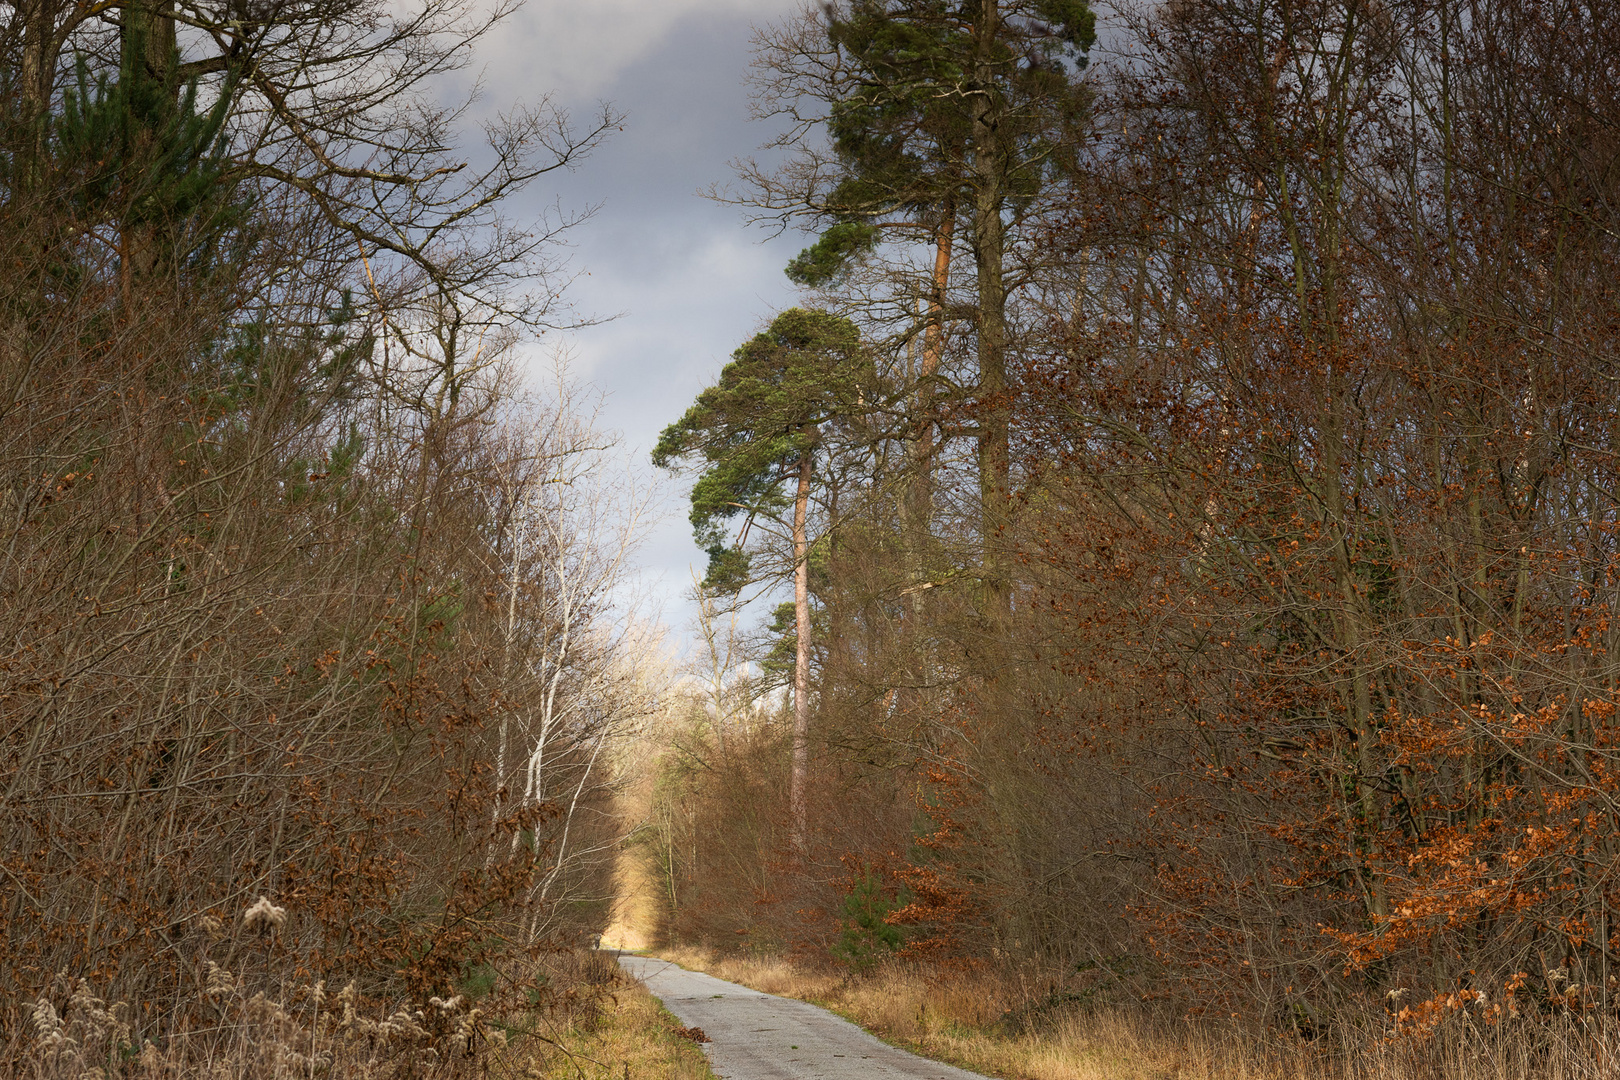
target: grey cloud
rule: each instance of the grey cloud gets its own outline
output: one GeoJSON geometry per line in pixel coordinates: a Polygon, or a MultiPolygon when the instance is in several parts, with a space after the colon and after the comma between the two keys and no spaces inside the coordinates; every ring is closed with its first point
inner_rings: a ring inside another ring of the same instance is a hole
{"type": "MultiPolygon", "coordinates": [[[[753,154],[770,132],[748,120],[746,87],[752,23],[781,16],[796,3],[653,3],[607,0],[560,13],[560,5],[539,6],[525,33],[554,30],[529,65],[517,66],[515,42],[486,69],[492,96],[535,97],[546,90],[548,58],[563,57],[560,100],[581,112],[603,98],[628,115],[623,129],[576,171],[535,195],[536,207],[559,199],[565,210],[600,204],[595,217],[574,234],[572,303],[582,315],[624,313],[617,320],[567,336],[574,371],[607,392],[603,422],[622,434],[644,479],[654,478],[645,456],[661,428],[676,419],[739,343],[796,298],[781,269],[805,241],[792,235],[771,240],[744,225],[740,210],[703,199],[697,191],[731,179],[729,160],[753,154]],[[499,76],[520,71],[534,86],[515,85],[499,76]],[[579,73],[587,68],[603,74],[597,79],[579,73]]],[[[690,584],[689,566],[703,557],[692,542],[678,485],[661,479],[672,511],[647,542],[639,593],[661,599],[666,620],[679,635],[690,615],[681,597],[690,584]]]]}

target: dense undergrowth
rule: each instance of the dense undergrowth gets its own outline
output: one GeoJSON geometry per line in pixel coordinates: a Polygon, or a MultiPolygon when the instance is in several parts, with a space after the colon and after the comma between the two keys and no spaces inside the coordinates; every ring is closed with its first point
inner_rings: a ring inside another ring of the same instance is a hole
{"type": "Polygon", "coordinates": [[[444,81],[504,14],[455,3],[330,0],[260,9],[204,2],[180,17],[166,0],[13,6],[0,25],[0,640],[0,1072],[19,1075],[456,1075],[484,1069],[527,1024],[579,1025],[611,992],[570,957],[605,912],[615,839],[613,746],[646,714],[648,697],[610,598],[631,542],[630,511],[572,482],[601,468],[605,442],[565,377],[545,387],[521,375],[517,345],[570,320],[555,309],[557,223],[509,227],[498,208],[543,171],[578,161],[610,126],[607,114],[578,126],[545,105],[505,107],[468,145],[442,112],[444,81]]]}

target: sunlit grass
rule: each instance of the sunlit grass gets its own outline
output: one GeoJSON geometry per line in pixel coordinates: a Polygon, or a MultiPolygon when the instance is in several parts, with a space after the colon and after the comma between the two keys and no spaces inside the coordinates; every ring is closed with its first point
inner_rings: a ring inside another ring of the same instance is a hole
{"type": "Polygon", "coordinates": [[[639,984],[615,990],[615,1001],[592,1026],[571,1028],[554,1034],[554,1044],[544,1046],[541,1052],[525,1051],[526,1061],[509,1060],[507,1064],[524,1066],[512,1075],[555,1080],[680,1080],[716,1080],[702,1051],[695,1043],[677,1037],[673,1031],[681,1025],[639,984]]]}

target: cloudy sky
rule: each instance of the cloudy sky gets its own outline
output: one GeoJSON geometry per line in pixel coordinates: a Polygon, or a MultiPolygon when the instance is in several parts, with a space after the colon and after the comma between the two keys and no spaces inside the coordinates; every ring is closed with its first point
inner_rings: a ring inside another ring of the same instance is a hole
{"type": "Polygon", "coordinates": [[[484,49],[484,77],[490,104],[551,94],[583,119],[603,100],[627,115],[623,129],[574,172],[531,193],[536,208],[560,199],[564,209],[600,208],[574,235],[573,267],[582,273],[569,294],[581,315],[623,314],[606,324],[572,333],[566,341],[574,374],[605,392],[602,426],[620,433],[639,482],[660,484],[667,513],[642,548],[640,579],[629,592],[660,612],[679,648],[692,615],[682,597],[690,585],[689,566],[702,560],[685,519],[684,488],[645,464],[652,442],[714,378],[733,348],[796,298],[781,269],[806,241],[796,234],[772,240],[744,224],[740,210],[703,199],[698,191],[731,180],[730,160],[752,154],[771,132],[748,119],[747,75],[752,27],[790,16],[804,0],[532,0],[484,49]]]}

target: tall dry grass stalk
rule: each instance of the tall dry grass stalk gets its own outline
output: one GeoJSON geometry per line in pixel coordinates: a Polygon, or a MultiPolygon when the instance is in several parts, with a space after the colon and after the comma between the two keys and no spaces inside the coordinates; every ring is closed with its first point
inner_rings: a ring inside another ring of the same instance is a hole
{"type": "Polygon", "coordinates": [[[989,970],[943,972],[895,962],[863,977],[801,966],[777,956],[720,956],[697,947],[674,947],[660,951],[661,958],[766,992],[807,1000],[831,1009],[888,1041],[933,1058],[1008,1080],[1160,1080],[1220,1077],[1241,1080],[1605,1080],[1620,1076],[1620,1030],[1589,1015],[1490,1025],[1467,1010],[1456,1010],[1429,1032],[1397,1032],[1384,1012],[1348,1018],[1338,1029],[1311,1041],[1261,1030],[1233,1021],[1180,1019],[1145,1006],[1090,1008],[1032,991],[1032,981],[989,970]]]}

